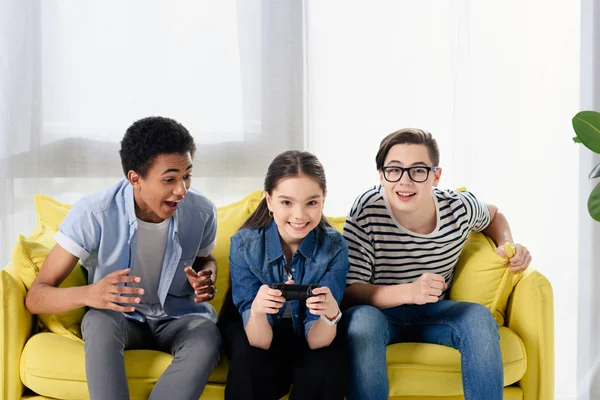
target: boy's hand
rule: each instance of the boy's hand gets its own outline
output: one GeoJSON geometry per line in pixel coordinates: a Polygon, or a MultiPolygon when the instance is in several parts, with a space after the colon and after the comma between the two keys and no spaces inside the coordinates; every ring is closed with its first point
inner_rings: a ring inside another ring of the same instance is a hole
{"type": "Polygon", "coordinates": [[[448,286],[445,282],[444,277],[438,274],[429,273],[425,273],[416,280],[410,284],[411,290],[411,295],[412,299],[411,304],[415,304],[422,305],[428,303],[434,303],[438,301],[443,292],[448,286]]]}
{"type": "Polygon", "coordinates": [[[194,298],[194,302],[198,303],[212,300],[216,291],[211,275],[212,275],[212,270],[208,269],[202,270],[197,273],[188,265],[184,270],[187,278],[197,297],[194,298]]]}
{"type": "Polygon", "coordinates": [[[528,249],[524,246],[520,244],[516,244],[512,245],[509,243],[507,243],[503,246],[498,246],[495,252],[503,258],[508,258],[508,262],[504,265],[507,267],[512,267],[509,272],[521,272],[526,270],[530,264],[532,259],[528,249]]]}
{"type": "Polygon", "coordinates": [[[128,305],[124,306],[116,303],[131,303],[136,304],[140,303],[141,298],[132,295],[143,295],[144,289],[137,287],[128,287],[118,285],[124,283],[139,283],[141,279],[135,276],[129,276],[130,268],[113,272],[96,282],[88,286],[86,296],[85,303],[87,306],[99,309],[107,309],[120,312],[131,312],[135,311],[135,307],[128,305]]]}

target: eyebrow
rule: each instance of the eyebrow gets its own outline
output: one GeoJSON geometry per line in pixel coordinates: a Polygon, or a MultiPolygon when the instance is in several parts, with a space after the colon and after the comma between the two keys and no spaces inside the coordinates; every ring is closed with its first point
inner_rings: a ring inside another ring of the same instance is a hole
{"type": "MultiPolygon", "coordinates": [[[[180,172],[180,170],[175,168],[171,168],[166,170],[160,175],[164,175],[173,172],[178,173],[176,172],[180,172]]],[[[187,167],[186,171],[192,169],[193,165],[194,164],[191,164],[187,167]]]]}
{"type": "MultiPolygon", "coordinates": [[[[291,197],[283,195],[279,195],[278,198],[289,200],[296,200],[292,197],[291,197]]],[[[310,197],[306,200],[311,200],[322,197],[322,195],[314,195],[310,197]]]]}
{"type": "MultiPolygon", "coordinates": [[[[420,166],[420,165],[424,166],[428,166],[428,164],[422,161],[419,161],[414,163],[410,166],[420,166]]],[[[400,161],[396,160],[392,160],[388,163],[386,164],[393,164],[393,163],[402,165],[404,164],[400,161]]]]}

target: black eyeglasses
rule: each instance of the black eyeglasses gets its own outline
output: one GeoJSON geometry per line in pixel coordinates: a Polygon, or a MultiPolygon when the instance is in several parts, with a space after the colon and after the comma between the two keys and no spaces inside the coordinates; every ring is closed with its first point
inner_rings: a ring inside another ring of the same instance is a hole
{"type": "Polygon", "coordinates": [[[430,167],[426,166],[416,166],[405,168],[397,166],[383,166],[382,170],[384,177],[388,182],[398,182],[403,176],[406,171],[410,179],[416,183],[420,183],[425,182],[428,178],[430,172],[436,172],[439,167],[435,166],[430,167]]]}

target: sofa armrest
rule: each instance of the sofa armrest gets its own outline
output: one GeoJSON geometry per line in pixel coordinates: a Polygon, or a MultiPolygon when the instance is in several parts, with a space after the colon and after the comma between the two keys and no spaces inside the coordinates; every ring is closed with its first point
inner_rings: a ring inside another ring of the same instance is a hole
{"type": "Polygon", "coordinates": [[[26,290],[22,282],[17,280],[5,270],[0,270],[0,297],[1,301],[0,314],[0,399],[20,399],[24,391],[24,387],[20,379],[20,361],[23,348],[32,333],[33,317],[25,307],[26,290]]]}
{"type": "Polygon", "coordinates": [[[524,400],[541,400],[554,398],[554,304],[552,287],[547,278],[538,271],[529,270],[516,286],[511,295],[507,308],[507,316],[506,325],[517,333],[524,343],[527,359],[527,370],[523,377],[518,383],[524,393],[524,400]]]}

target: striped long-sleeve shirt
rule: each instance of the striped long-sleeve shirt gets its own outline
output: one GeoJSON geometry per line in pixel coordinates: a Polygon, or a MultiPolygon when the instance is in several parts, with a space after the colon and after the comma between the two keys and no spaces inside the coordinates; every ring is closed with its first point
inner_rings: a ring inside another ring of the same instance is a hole
{"type": "Polygon", "coordinates": [[[434,188],[432,192],[437,212],[437,223],[435,228],[430,234],[421,234],[410,231],[400,225],[394,217],[387,201],[382,187],[378,186],[368,190],[357,198],[347,218],[343,233],[349,248],[349,258],[350,268],[347,277],[347,285],[359,282],[384,285],[410,283],[426,272],[439,274],[444,277],[448,286],[452,281],[453,273],[457,260],[470,231],[483,231],[490,223],[490,215],[488,207],[469,192],[459,192],[434,188]]]}

